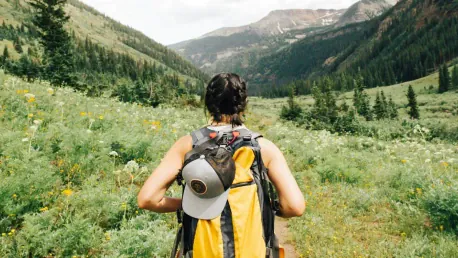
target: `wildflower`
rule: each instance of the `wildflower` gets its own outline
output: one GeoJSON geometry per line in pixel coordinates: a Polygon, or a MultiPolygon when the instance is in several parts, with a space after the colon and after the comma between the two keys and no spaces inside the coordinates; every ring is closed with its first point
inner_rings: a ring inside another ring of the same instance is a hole
{"type": "Polygon", "coordinates": [[[108,233],[105,233],[105,239],[108,241],[112,240],[111,239],[110,233],[106,232],[108,233]]]}
{"type": "Polygon", "coordinates": [[[416,188],[416,191],[418,195],[422,195],[422,189],[420,188],[416,188]]]}
{"type": "Polygon", "coordinates": [[[425,163],[431,163],[431,159],[427,159],[426,158],[425,163]]]}
{"type": "Polygon", "coordinates": [[[43,208],[38,209],[41,211],[42,212],[48,211],[48,207],[47,206],[43,208]]]}
{"type": "Polygon", "coordinates": [[[70,189],[67,189],[62,192],[64,195],[68,197],[72,195],[73,193],[74,192],[70,189]]]}
{"type": "Polygon", "coordinates": [[[80,112],[80,116],[86,116],[88,114],[85,112],[80,112]]]}
{"type": "Polygon", "coordinates": [[[401,235],[401,237],[405,238],[407,234],[404,232],[403,232],[399,235],[401,235]]]}
{"type": "Polygon", "coordinates": [[[36,130],[37,132],[38,126],[36,125],[34,125],[30,127],[31,131],[35,132],[36,130]]]}
{"type": "Polygon", "coordinates": [[[125,171],[130,172],[130,173],[138,170],[139,168],[139,166],[137,162],[133,160],[131,161],[130,161],[125,165],[124,170],[125,171]]]}
{"type": "Polygon", "coordinates": [[[15,229],[11,229],[10,233],[11,232],[13,235],[15,233],[15,229]]]}
{"type": "Polygon", "coordinates": [[[444,230],[444,226],[442,225],[440,225],[439,229],[440,227],[440,231],[443,231],[444,230]]]}
{"type": "Polygon", "coordinates": [[[440,163],[442,164],[441,165],[446,168],[449,166],[449,163],[444,161],[440,163]]]}
{"type": "Polygon", "coordinates": [[[50,88],[47,89],[48,94],[53,95],[54,93],[54,89],[50,88]]]}
{"type": "Polygon", "coordinates": [[[16,196],[18,195],[14,194],[11,196],[15,199],[18,197],[16,196]]]}
{"type": "Polygon", "coordinates": [[[121,208],[124,210],[128,209],[127,208],[127,202],[126,204],[125,202],[121,204],[121,208]]]}
{"type": "Polygon", "coordinates": [[[5,237],[6,235],[6,233],[2,233],[2,237],[5,237]]]}
{"type": "Polygon", "coordinates": [[[40,120],[35,120],[32,122],[36,125],[39,125],[43,122],[40,120]]]}
{"type": "Polygon", "coordinates": [[[66,103],[62,102],[58,101],[60,102],[56,102],[57,105],[61,107],[65,105],[64,104],[66,103]]]}
{"type": "Polygon", "coordinates": [[[30,118],[33,118],[34,114],[28,114],[29,119],[30,118]]]}
{"type": "Polygon", "coordinates": [[[104,118],[103,114],[102,116],[101,114],[99,117],[100,120],[103,120],[104,118]]]}
{"type": "Polygon", "coordinates": [[[119,155],[116,151],[112,151],[108,154],[111,156],[118,157],[119,155]]]}
{"type": "Polygon", "coordinates": [[[407,162],[407,161],[408,160],[404,159],[400,161],[404,164],[408,163],[407,162]]]}

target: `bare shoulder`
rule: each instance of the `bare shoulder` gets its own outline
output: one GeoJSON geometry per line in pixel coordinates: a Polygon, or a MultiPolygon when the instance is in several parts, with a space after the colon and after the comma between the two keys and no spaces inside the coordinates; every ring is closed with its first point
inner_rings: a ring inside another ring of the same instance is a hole
{"type": "Polygon", "coordinates": [[[261,148],[261,153],[264,164],[268,167],[269,167],[270,162],[275,158],[282,155],[281,151],[279,149],[274,143],[269,140],[265,138],[260,138],[259,137],[258,142],[261,148]]]}
{"type": "Polygon", "coordinates": [[[176,146],[178,150],[183,153],[186,153],[192,150],[192,136],[190,135],[186,135],[177,140],[174,146],[176,146]]]}

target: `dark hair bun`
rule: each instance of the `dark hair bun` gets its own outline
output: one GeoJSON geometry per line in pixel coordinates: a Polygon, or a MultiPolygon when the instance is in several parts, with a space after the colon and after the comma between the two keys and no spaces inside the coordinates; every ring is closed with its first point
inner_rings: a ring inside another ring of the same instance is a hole
{"type": "Polygon", "coordinates": [[[234,126],[242,125],[243,123],[242,119],[239,114],[245,111],[247,104],[247,88],[246,83],[239,75],[232,73],[221,73],[212,78],[207,87],[205,98],[205,104],[210,114],[212,115],[215,122],[221,122],[223,114],[231,117],[231,124],[234,126]]]}

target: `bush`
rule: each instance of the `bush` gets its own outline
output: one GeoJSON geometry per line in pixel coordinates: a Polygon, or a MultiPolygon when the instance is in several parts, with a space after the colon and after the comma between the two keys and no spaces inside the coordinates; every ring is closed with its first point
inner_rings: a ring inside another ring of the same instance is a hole
{"type": "Polygon", "coordinates": [[[436,229],[454,232],[454,233],[458,235],[458,185],[456,182],[451,185],[447,185],[440,182],[433,188],[424,196],[423,204],[424,208],[429,216],[432,224],[436,229]]]}

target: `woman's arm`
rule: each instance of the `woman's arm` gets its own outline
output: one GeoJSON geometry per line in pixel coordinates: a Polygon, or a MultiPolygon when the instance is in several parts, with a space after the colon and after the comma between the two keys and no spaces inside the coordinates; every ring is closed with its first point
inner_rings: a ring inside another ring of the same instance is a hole
{"type": "Polygon", "coordinates": [[[269,170],[268,176],[278,193],[280,205],[280,212],[279,216],[286,218],[300,216],[304,213],[305,207],[305,202],[304,197],[298,185],[289,168],[284,156],[277,146],[268,140],[260,137],[259,142],[261,146],[261,153],[264,164],[269,170]]]}
{"type": "Polygon", "coordinates": [[[181,198],[175,198],[165,197],[166,191],[175,180],[177,175],[183,164],[185,154],[192,149],[192,139],[189,135],[183,137],[176,142],[167,153],[153,173],[147,180],[138,195],[137,201],[139,208],[161,213],[174,212],[181,208],[181,198]]]}

